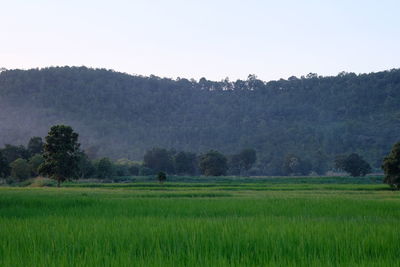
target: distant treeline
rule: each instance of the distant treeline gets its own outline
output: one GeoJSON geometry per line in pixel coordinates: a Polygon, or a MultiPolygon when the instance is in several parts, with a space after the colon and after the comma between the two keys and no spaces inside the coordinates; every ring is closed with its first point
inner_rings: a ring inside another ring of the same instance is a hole
{"type": "MultiPolygon", "coordinates": [[[[128,176],[153,176],[161,172],[171,175],[200,175],[213,176],[236,175],[262,175],[256,166],[257,154],[254,149],[244,149],[237,154],[225,155],[215,150],[211,150],[200,155],[190,152],[154,148],[146,152],[141,162],[137,162],[126,159],[121,159],[114,161],[107,157],[93,159],[83,150],[76,151],[77,159],[70,168],[76,169],[76,173],[70,173],[66,179],[74,178],[79,179],[97,178],[109,181],[128,176]]],[[[22,145],[16,146],[8,144],[0,149],[0,178],[8,178],[9,183],[21,182],[29,178],[42,175],[40,166],[45,162],[43,141],[41,137],[32,137],[26,147],[22,145]]],[[[348,156],[342,156],[335,158],[335,170],[347,171],[351,176],[363,176],[371,172],[371,166],[358,155],[354,153],[348,156]]],[[[292,154],[288,154],[281,163],[281,172],[285,175],[302,175],[319,174],[312,168],[312,164],[292,154]]],[[[61,165],[63,160],[60,159],[61,165]]]]}
{"type": "MultiPolygon", "coordinates": [[[[199,175],[201,174],[210,176],[235,175],[247,175],[249,171],[256,161],[256,152],[252,149],[244,149],[240,153],[232,155],[228,157],[217,151],[212,150],[206,153],[199,155],[189,152],[171,150],[167,150],[162,148],[154,148],[145,152],[143,161],[137,162],[126,159],[121,159],[114,161],[106,157],[99,158],[95,159],[91,158],[82,150],[78,152],[77,173],[70,176],[72,177],[84,179],[88,178],[111,179],[114,177],[133,176],[145,176],[154,175],[161,171],[165,172],[169,175],[199,175]]],[[[44,162],[43,151],[44,144],[41,137],[32,137],[26,147],[22,145],[16,146],[8,144],[0,149],[0,177],[6,178],[8,177],[16,181],[22,181],[32,177],[40,176],[39,167],[44,162]]]]}
{"type": "Polygon", "coordinates": [[[121,157],[140,162],[146,152],[155,147],[163,147],[170,151],[190,151],[200,156],[213,148],[225,155],[232,155],[251,147],[257,152],[257,161],[248,172],[261,175],[287,175],[283,163],[289,157],[299,159],[304,173],[311,171],[320,174],[335,168],[335,157],[358,153],[376,170],[380,169],[384,156],[390,151],[391,145],[400,139],[400,69],[368,74],[341,73],[334,77],[322,77],[315,74],[264,83],[252,74],[245,80],[231,81],[227,79],[215,83],[204,78],[196,80],[135,76],[102,69],[91,69],[83,67],[56,67],[52,68],[25,70],[9,70],[0,72],[0,145],[27,143],[27,136],[45,136],[50,126],[56,124],[69,124],[79,133],[82,146],[90,158],[109,157],[114,162],[121,157]]]}

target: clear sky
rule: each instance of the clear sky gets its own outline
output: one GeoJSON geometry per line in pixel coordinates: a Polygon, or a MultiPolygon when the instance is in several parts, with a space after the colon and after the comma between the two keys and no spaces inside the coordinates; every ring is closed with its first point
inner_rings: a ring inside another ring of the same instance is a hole
{"type": "Polygon", "coordinates": [[[136,0],[127,1],[117,0],[24,0],[0,0],[0,67],[24,69],[38,67],[72,65],[105,68],[132,74],[148,75],[152,74],[163,77],[207,78],[213,80],[245,78],[252,73],[264,80],[268,80],[305,75],[311,71],[323,75],[335,75],[341,71],[363,73],[400,67],[400,0],[306,0],[302,1],[276,0],[197,0],[136,0]]]}

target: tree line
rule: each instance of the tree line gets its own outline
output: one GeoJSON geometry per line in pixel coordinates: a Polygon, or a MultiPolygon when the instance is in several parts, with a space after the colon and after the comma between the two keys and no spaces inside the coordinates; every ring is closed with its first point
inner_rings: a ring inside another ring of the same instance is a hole
{"type": "Polygon", "coordinates": [[[41,137],[32,137],[26,147],[22,145],[16,146],[8,144],[0,150],[0,177],[8,177],[19,182],[42,174],[52,176],[55,169],[59,170],[57,174],[56,180],[62,182],[70,178],[82,179],[89,178],[110,179],[114,177],[131,176],[143,176],[154,175],[159,172],[165,172],[172,175],[196,175],[219,176],[228,174],[237,175],[242,174],[250,169],[256,161],[256,151],[252,149],[245,149],[229,158],[217,151],[213,150],[200,155],[190,152],[170,150],[159,148],[154,148],[146,152],[142,162],[137,162],[126,159],[114,161],[106,157],[91,159],[80,147],[78,140],[78,134],[74,132],[70,126],[58,125],[52,127],[44,143],[41,137]]]}
{"type": "MultiPolygon", "coordinates": [[[[54,125],[50,130],[43,143],[42,137],[32,137],[26,147],[22,145],[18,146],[6,145],[0,151],[0,177],[8,177],[13,181],[19,182],[40,175],[44,175],[55,179],[60,183],[71,178],[80,179],[90,178],[109,179],[126,176],[146,176],[158,174],[159,179],[163,181],[167,175],[198,175],[213,176],[236,175],[251,175],[251,171],[257,160],[257,152],[252,148],[243,149],[239,153],[227,156],[215,150],[211,150],[205,153],[198,155],[192,152],[169,150],[162,148],[153,148],[145,152],[142,162],[136,162],[125,159],[113,161],[106,157],[96,159],[92,159],[82,150],[78,141],[78,135],[70,126],[60,125],[54,125]]],[[[337,157],[335,161],[335,168],[348,172],[351,176],[364,176],[371,172],[371,166],[355,152],[349,155],[337,157]]],[[[309,175],[312,169],[309,163],[292,154],[288,154],[282,164],[282,168],[287,175],[309,175]]]]}

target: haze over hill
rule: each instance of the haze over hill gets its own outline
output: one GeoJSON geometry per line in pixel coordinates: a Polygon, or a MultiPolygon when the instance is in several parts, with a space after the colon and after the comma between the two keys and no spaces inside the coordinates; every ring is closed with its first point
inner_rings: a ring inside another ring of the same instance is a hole
{"type": "Polygon", "coordinates": [[[367,74],[342,73],[334,77],[323,77],[313,74],[300,78],[292,77],[287,80],[264,82],[251,75],[245,80],[213,82],[203,78],[198,81],[183,79],[172,80],[167,78],[135,76],[102,69],[91,69],[84,67],[53,67],[42,69],[20,70],[8,70],[0,72],[0,144],[25,144],[31,136],[45,136],[50,126],[61,123],[70,125],[79,133],[83,148],[97,150],[97,155],[140,160],[146,150],[155,146],[197,152],[204,152],[210,149],[216,149],[228,154],[250,147],[257,150],[259,161],[257,167],[267,174],[279,174],[283,158],[290,152],[310,161],[315,167],[323,161],[329,162],[338,154],[358,152],[375,167],[380,167],[382,158],[389,152],[391,145],[400,138],[400,69],[367,74]]]}

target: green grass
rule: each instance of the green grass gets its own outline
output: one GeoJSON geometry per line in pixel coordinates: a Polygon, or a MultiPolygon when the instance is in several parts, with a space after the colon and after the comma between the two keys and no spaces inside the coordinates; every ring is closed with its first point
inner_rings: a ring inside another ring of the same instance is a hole
{"type": "Polygon", "coordinates": [[[162,185],[146,182],[122,184],[90,184],[91,188],[83,187],[89,184],[69,183],[64,188],[29,188],[7,187],[0,188],[0,266],[399,266],[400,238],[400,193],[388,190],[386,185],[372,183],[334,183],[321,179],[302,183],[284,180],[274,181],[234,181],[195,183],[174,182],[162,185]]]}

